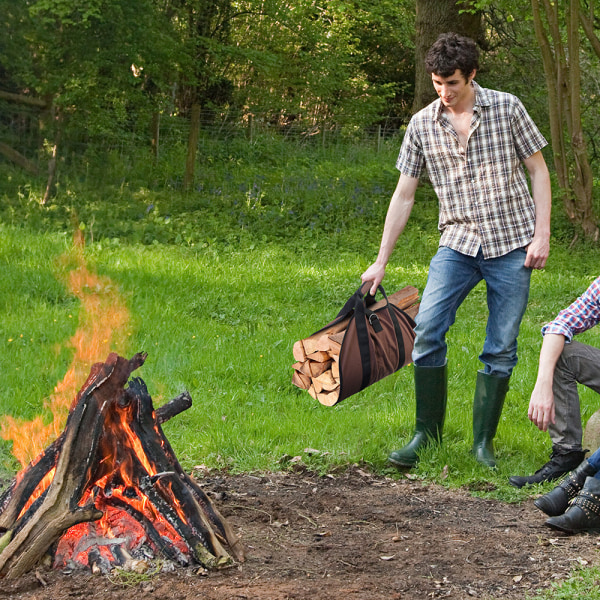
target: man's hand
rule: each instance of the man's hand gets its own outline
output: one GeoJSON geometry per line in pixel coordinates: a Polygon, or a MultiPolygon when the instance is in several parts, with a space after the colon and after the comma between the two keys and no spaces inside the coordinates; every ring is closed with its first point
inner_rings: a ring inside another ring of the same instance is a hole
{"type": "Polygon", "coordinates": [[[546,239],[542,240],[534,235],[533,239],[527,248],[527,255],[525,261],[524,266],[534,269],[544,269],[549,253],[549,241],[546,239]]]}
{"type": "Polygon", "coordinates": [[[373,296],[376,294],[378,286],[379,286],[385,275],[385,266],[377,263],[372,264],[362,275],[361,279],[363,283],[372,282],[372,284],[369,293],[373,296]]]}
{"type": "Polygon", "coordinates": [[[547,431],[549,425],[555,423],[555,409],[554,398],[551,384],[547,386],[536,385],[532,393],[529,405],[528,414],[529,419],[542,431],[547,431]]]}
{"type": "Polygon", "coordinates": [[[561,334],[547,333],[544,337],[540,353],[538,375],[530,400],[528,412],[529,419],[542,431],[546,431],[549,425],[555,423],[555,404],[553,390],[553,384],[555,367],[564,348],[566,338],[561,334]]]}

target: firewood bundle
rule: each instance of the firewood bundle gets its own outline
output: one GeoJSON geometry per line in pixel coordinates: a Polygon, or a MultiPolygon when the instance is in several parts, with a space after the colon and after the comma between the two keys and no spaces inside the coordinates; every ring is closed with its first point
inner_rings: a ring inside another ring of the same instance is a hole
{"type": "MultiPolygon", "coordinates": [[[[350,317],[335,323],[304,339],[296,341],[293,347],[293,354],[294,358],[292,382],[295,386],[307,391],[315,399],[325,406],[333,406],[339,400],[340,386],[340,377],[339,358],[344,337],[350,317]]],[[[414,319],[418,311],[418,290],[412,286],[407,286],[388,297],[389,303],[397,306],[414,319]]],[[[374,311],[385,306],[385,300],[381,300],[370,307],[374,311]]]]}

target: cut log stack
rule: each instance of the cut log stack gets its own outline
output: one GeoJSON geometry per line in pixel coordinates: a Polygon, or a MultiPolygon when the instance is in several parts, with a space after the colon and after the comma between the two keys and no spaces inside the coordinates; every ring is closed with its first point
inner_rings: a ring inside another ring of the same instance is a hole
{"type": "MultiPolygon", "coordinates": [[[[295,361],[293,368],[292,384],[306,391],[315,399],[325,406],[332,406],[338,401],[340,388],[339,356],[346,328],[350,320],[349,316],[347,319],[326,328],[305,339],[299,340],[293,345],[293,354],[295,361]]],[[[418,290],[412,286],[408,286],[387,297],[389,302],[403,310],[414,319],[418,311],[418,290]]],[[[369,308],[376,310],[385,306],[385,300],[381,300],[369,308]]]]}

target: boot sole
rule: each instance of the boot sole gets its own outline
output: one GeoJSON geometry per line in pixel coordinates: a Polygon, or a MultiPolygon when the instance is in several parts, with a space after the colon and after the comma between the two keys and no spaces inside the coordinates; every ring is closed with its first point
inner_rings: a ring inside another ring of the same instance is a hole
{"type": "Polygon", "coordinates": [[[545,525],[554,530],[563,532],[571,535],[581,533],[596,534],[600,534],[600,528],[578,529],[573,529],[562,527],[553,523],[545,522],[545,525]]]}
{"type": "Polygon", "coordinates": [[[411,468],[416,466],[418,461],[411,462],[407,461],[402,462],[388,457],[387,462],[393,465],[393,466],[407,468],[411,468]]]}

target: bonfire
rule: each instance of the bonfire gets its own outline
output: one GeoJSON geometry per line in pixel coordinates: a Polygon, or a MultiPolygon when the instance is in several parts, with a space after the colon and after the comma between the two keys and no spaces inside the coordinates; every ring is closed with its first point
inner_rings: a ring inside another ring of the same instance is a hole
{"type": "Polygon", "coordinates": [[[144,362],[147,354],[140,353],[128,360],[111,352],[106,362],[94,364],[87,380],[74,400],[64,429],[58,438],[16,476],[0,501],[0,577],[16,578],[33,568],[47,556],[55,568],[79,566],[102,572],[118,567],[136,569],[155,568],[157,561],[171,565],[199,565],[204,568],[222,568],[244,559],[243,549],[233,530],[204,492],[182,468],[162,430],[161,423],[191,406],[190,394],[184,393],[156,410],[143,379],[129,377],[144,362]]]}

